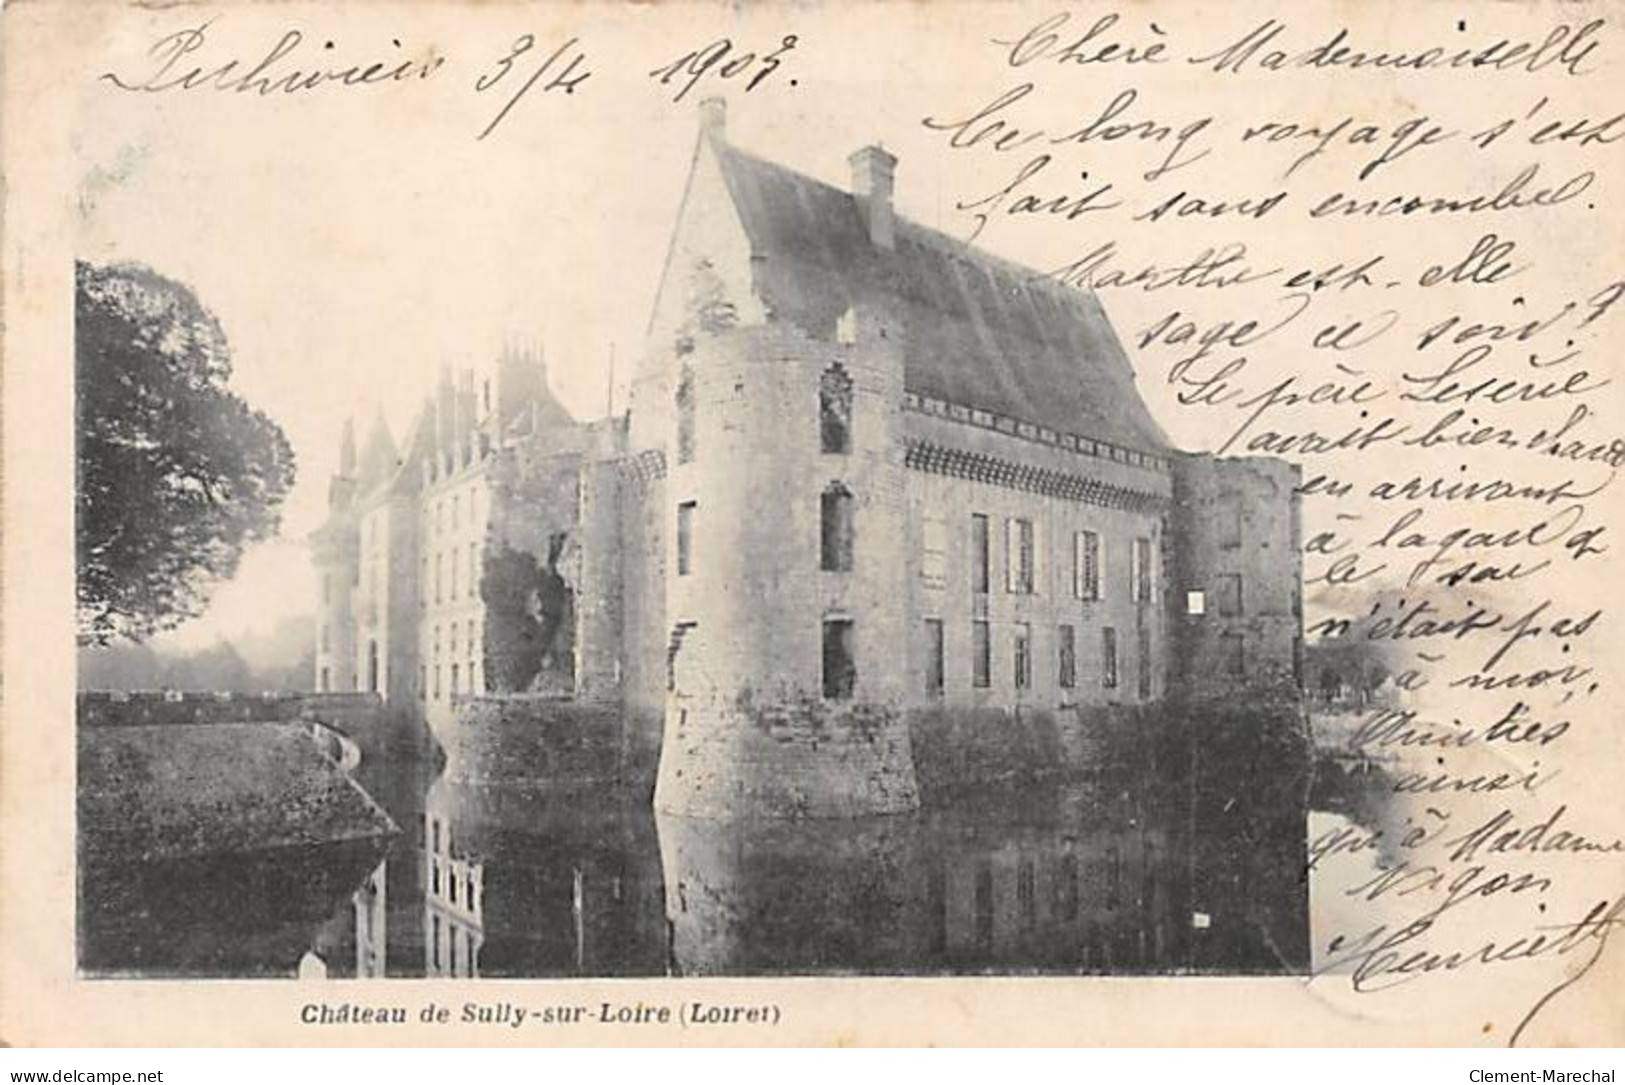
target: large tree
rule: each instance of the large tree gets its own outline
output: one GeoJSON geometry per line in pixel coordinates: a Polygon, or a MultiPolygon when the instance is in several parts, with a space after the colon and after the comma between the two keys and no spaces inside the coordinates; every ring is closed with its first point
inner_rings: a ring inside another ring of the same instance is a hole
{"type": "Polygon", "coordinates": [[[220,323],[187,287],[138,265],[99,266],[76,263],[77,527],[77,612],[80,643],[104,644],[119,638],[140,639],[201,613],[215,584],[234,575],[245,545],[273,536],[279,525],[279,507],[295,478],[292,448],[278,425],[227,388],[232,356],[220,323]]]}

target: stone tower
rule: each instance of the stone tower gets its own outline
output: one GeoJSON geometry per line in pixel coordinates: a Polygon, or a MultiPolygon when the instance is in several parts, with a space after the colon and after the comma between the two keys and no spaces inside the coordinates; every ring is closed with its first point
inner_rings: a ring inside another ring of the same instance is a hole
{"type": "MultiPolygon", "coordinates": [[[[774,290],[795,288],[794,268],[775,266],[741,221],[723,173],[728,154],[719,102],[707,104],[689,188],[651,327],[650,359],[638,394],[662,421],[652,435],[666,451],[665,619],[668,624],[668,690],[656,805],[667,812],[705,816],[845,816],[911,810],[918,802],[902,707],[902,668],[887,664],[905,633],[892,593],[904,579],[905,494],[898,428],[904,377],[894,331],[858,297],[806,323],[774,319],[774,290]]],[[[874,147],[853,156],[876,246],[890,246],[890,156],[874,147]]]]}

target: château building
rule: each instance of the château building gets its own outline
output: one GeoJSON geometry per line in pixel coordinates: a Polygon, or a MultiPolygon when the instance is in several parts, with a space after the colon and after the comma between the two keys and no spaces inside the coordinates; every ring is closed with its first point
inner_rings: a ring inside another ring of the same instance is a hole
{"type": "Polygon", "coordinates": [[[878,146],[856,151],[845,192],[729,144],[721,102],[703,104],[699,136],[626,411],[599,422],[578,423],[552,398],[540,358],[509,352],[488,375],[446,376],[399,451],[378,422],[359,457],[347,429],[328,525],[315,538],[323,594],[317,685],[378,691],[391,705],[417,709],[452,746],[493,696],[528,694],[539,729],[573,709],[597,711],[623,733],[605,741],[658,758],[657,805],[674,813],[806,816],[910,809],[918,803],[914,743],[948,734],[997,744],[1001,730],[1052,718],[1064,752],[1087,749],[1080,736],[1116,710],[1294,689],[1302,642],[1298,468],[1270,458],[1221,459],[1174,450],[1136,391],[1134,371],[1098,300],[904,219],[892,204],[898,160],[878,146]]]}

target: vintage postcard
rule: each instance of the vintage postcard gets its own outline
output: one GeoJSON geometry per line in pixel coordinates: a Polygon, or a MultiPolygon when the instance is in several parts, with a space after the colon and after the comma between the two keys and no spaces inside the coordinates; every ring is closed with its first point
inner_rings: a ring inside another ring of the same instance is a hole
{"type": "Polygon", "coordinates": [[[1625,465],[1625,5],[1595,2],[560,3],[21,3],[4,10],[4,727],[0,743],[0,1041],[76,1045],[1615,1045],[1625,1039],[1625,839],[1620,466],[1625,465]]]}

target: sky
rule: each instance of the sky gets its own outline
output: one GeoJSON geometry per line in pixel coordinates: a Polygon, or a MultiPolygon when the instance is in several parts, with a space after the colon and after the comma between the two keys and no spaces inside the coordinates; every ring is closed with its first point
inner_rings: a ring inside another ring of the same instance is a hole
{"type": "MultiPolygon", "coordinates": [[[[361,434],[380,411],[399,442],[441,368],[488,363],[507,342],[542,348],[555,394],[581,418],[605,413],[612,356],[620,386],[636,362],[696,136],[698,103],[707,91],[730,98],[729,135],[742,144],[844,186],[848,152],[878,140],[897,150],[914,128],[916,104],[872,102],[854,115],[850,87],[804,77],[828,45],[803,44],[797,86],[765,81],[753,93],[713,76],[684,95],[646,74],[731,31],[739,40],[778,44],[785,27],[725,17],[717,7],[687,9],[688,19],[616,19],[605,13],[550,32],[536,11],[498,9],[453,20],[442,8],[418,7],[408,30],[359,6],[341,12],[274,5],[217,13],[190,61],[208,66],[233,58],[258,59],[290,28],[303,36],[284,69],[318,56],[345,65],[432,47],[448,59],[422,83],[265,98],[210,91],[131,93],[99,80],[84,94],[75,142],[81,169],[78,255],[98,262],[137,261],[190,285],[222,322],[234,353],[233,388],[284,427],[298,460],[297,482],[283,509],[281,537],[247,551],[235,579],[216,588],[208,614],[163,639],[181,648],[198,646],[308,610],[316,589],[304,539],[321,522],[344,419],[354,417],[361,434]],[[475,138],[504,100],[475,93],[471,85],[528,29],[547,45],[578,36],[593,73],[577,96],[523,97],[485,140],[475,138]]],[[[200,15],[174,9],[155,12],[109,33],[110,70],[131,84],[158,70],[146,50],[164,35],[199,25],[200,15]]],[[[941,192],[901,166],[899,205],[917,218],[936,219],[941,192]]]]}

